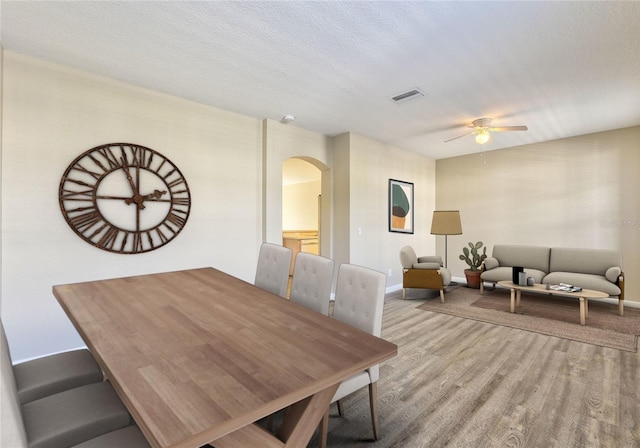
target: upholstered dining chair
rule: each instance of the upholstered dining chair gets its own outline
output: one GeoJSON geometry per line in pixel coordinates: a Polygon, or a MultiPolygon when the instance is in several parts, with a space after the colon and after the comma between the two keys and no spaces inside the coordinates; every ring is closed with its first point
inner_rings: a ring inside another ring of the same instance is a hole
{"type": "Polygon", "coordinates": [[[303,252],[299,252],[296,257],[294,270],[289,298],[293,302],[298,303],[310,309],[326,315],[328,314],[330,297],[333,279],[334,261],[321,256],[303,252]]]}
{"type": "MultiPolygon", "coordinates": [[[[333,318],[376,336],[381,335],[386,279],[386,274],[371,269],[350,264],[342,264],[339,268],[336,287],[333,318]]],[[[331,403],[337,402],[339,414],[344,415],[341,399],[366,386],[369,388],[370,408],[374,438],[378,441],[379,435],[377,409],[377,382],[379,378],[379,364],[354,375],[341,383],[332,399],[331,403]]],[[[326,448],[329,416],[329,409],[328,409],[320,424],[320,444],[322,448],[326,448]]]]}
{"type": "MultiPolygon", "coordinates": [[[[112,431],[74,446],[70,448],[151,448],[151,446],[146,439],[138,426],[133,424],[129,426],[118,430],[112,431]]],[[[205,445],[206,448],[211,445],[205,445]]]]}
{"type": "Polygon", "coordinates": [[[439,256],[425,256],[417,257],[414,249],[410,246],[403,246],[400,251],[400,258],[403,274],[403,299],[406,299],[406,288],[429,289],[436,289],[440,291],[441,302],[444,303],[444,293],[445,289],[451,282],[451,273],[447,268],[442,266],[442,258],[439,256]]]}
{"type": "MultiPolygon", "coordinates": [[[[0,406],[2,410],[2,430],[0,440],[0,446],[20,448],[39,448],[70,447],[107,433],[129,427],[131,423],[131,417],[115,391],[107,381],[88,384],[69,389],[22,404],[16,386],[16,380],[7,342],[2,329],[0,345],[0,359],[1,381],[0,406]]],[[[110,446],[125,446],[124,444],[110,446]]]]}
{"type": "Polygon", "coordinates": [[[254,285],[260,288],[286,298],[292,254],[291,250],[280,245],[265,242],[261,246],[259,253],[254,285]]]}
{"type": "MultiPolygon", "coordinates": [[[[87,348],[65,352],[46,356],[13,365],[13,370],[18,396],[21,404],[23,404],[80,386],[103,381],[103,372],[87,348]]],[[[7,344],[3,326],[0,322],[0,330],[3,344],[7,344]]]]}

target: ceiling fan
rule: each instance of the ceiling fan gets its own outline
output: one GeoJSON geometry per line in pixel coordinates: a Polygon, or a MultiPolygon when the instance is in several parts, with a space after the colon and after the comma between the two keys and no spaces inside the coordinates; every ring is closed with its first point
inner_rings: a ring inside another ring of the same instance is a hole
{"type": "Polygon", "coordinates": [[[492,127],[491,125],[493,118],[480,118],[473,121],[472,124],[466,127],[473,128],[473,131],[445,141],[445,143],[472,134],[476,134],[475,139],[477,143],[482,144],[487,143],[491,137],[490,132],[519,131],[526,131],[528,126],[512,126],[492,127]]]}

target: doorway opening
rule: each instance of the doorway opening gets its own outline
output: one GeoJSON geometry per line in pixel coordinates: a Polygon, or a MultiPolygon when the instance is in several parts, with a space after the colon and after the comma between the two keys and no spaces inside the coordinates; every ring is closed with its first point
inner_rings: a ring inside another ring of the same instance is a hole
{"type": "Polygon", "coordinates": [[[322,215],[321,199],[322,183],[322,173],[320,169],[308,161],[298,158],[291,158],[283,161],[282,208],[282,227],[283,245],[290,248],[293,252],[293,260],[290,275],[293,274],[295,257],[298,252],[306,252],[321,255],[321,247],[320,242],[322,231],[321,219],[322,215]]]}

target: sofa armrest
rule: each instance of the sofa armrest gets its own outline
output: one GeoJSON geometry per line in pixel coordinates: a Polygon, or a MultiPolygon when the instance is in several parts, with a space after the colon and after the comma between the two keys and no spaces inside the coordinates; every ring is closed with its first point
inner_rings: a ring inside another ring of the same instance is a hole
{"type": "Polygon", "coordinates": [[[483,265],[483,270],[490,270],[499,267],[499,262],[496,258],[490,257],[488,257],[484,260],[483,265]]]}

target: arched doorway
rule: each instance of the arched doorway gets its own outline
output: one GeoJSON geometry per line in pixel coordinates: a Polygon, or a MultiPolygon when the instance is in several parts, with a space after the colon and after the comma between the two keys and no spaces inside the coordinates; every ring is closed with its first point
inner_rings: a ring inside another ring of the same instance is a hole
{"type": "MultiPolygon", "coordinates": [[[[292,249],[294,256],[299,252],[307,252],[317,254],[321,254],[321,247],[320,242],[322,226],[321,222],[322,210],[321,202],[322,182],[322,171],[313,164],[300,158],[289,158],[284,161],[282,167],[282,219],[283,245],[292,249]]],[[[292,263],[292,272],[294,264],[292,263]]]]}

